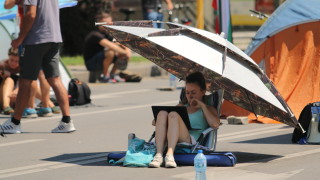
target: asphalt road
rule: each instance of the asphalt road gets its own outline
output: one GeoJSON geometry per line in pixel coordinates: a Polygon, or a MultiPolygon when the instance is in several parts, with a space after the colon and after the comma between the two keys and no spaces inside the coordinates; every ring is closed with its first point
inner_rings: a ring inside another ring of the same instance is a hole
{"type": "MultiPolygon", "coordinates": [[[[60,114],[47,118],[23,119],[22,124],[23,134],[9,135],[5,138],[0,137],[0,179],[30,180],[39,179],[83,180],[90,179],[155,179],[194,179],[195,172],[192,166],[183,166],[173,169],[128,168],[108,165],[106,159],[108,152],[125,151],[127,146],[127,134],[133,132],[140,138],[148,139],[153,131],[151,124],[152,116],[150,105],[175,105],[179,96],[179,91],[159,91],[157,88],[168,87],[168,78],[144,78],[141,83],[101,84],[90,84],[92,92],[93,105],[71,108],[72,115],[77,131],[69,134],[51,134],[50,130],[55,127],[60,119],[60,114]]],[[[238,161],[235,167],[207,167],[207,179],[223,180],[228,179],[238,180],[247,179],[263,180],[278,179],[319,179],[320,173],[317,169],[320,158],[320,147],[316,145],[301,145],[291,144],[292,128],[282,124],[263,124],[229,125],[226,120],[222,120],[223,125],[219,128],[217,151],[230,151],[236,154],[238,161]]],[[[9,116],[0,115],[0,123],[4,122],[9,116]]]]}

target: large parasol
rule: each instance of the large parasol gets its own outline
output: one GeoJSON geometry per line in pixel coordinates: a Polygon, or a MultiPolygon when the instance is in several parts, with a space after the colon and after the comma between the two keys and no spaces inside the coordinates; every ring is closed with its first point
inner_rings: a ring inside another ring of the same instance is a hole
{"type": "Polygon", "coordinates": [[[172,23],[166,23],[169,29],[161,29],[153,28],[152,21],[120,21],[104,25],[107,31],[119,42],[148,59],[167,71],[184,80],[189,73],[197,71],[201,71],[210,84],[210,91],[221,89],[225,89],[224,98],[227,100],[258,115],[262,115],[273,119],[304,131],[286,103],[272,83],[264,73],[253,60],[242,51],[219,35],[191,27],[172,23]]]}

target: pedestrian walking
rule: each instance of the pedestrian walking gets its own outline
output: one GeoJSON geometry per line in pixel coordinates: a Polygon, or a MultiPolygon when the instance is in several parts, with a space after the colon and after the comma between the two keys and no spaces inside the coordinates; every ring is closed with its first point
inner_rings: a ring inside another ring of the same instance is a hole
{"type": "Polygon", "coordinates": [[[25,14],[22,19],[22,24],[18,38],[12,41],[11,45],[14,49],[20,47],[20,70],[19,91],[17,97],[14,115],[2,125],[4,133],[21,133],[21,124],[20,122],[24,108],[25,108],[30,97],[30,91],[32,82],[36,80],[41,69],[42,69],[47,80],[53,89],[60,106],[63,116],[59,125],[51,131],[54,133],[66,133],[75,131],[75,128],[71,119],[67,92],[62,83],[59,70],[59,61],[60,57],[59,52],[61,46],[62,40],[60,26],[58,0],[43,1],[39,0],[23,0],[23,6],[25,14]]]}

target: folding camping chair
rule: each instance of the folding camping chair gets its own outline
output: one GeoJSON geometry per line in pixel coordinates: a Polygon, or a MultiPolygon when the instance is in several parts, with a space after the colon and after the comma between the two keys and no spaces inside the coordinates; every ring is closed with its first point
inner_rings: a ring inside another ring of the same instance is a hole
{"type": "MultiPolygon", "coordinates": [[[[200,137],[197,140],[195,145],[193,145],[186,143],[179,143],[178,142],[177,147],[179,146],[185,148],[190,148],[192,154],[193,152],[201,146],[203,146],[210,151],[214,152],[216,148],[217,138],[217,134],[218,128],[213,128],[209,127],[201,133],[200,137]]],[[[204,101],[207,105],[212,106],[216,108],[218,113],[218,117],[220,117],[220,110],[223,100],[224,89],[220,89],[208,95],[205,95],[205,97],[204,101]]],[[[184,87],[181,91],[180,96],[180,102],[178,103],[186,104],[187,100],[185,96],[185,90],[184,87]]],[[[154,138],[155,134],[155,132],[154,132],[149,140],[149,142],[154,138]]]]}
{"type": "MultiPolygon", "coordinates": [[[[211,151],[214,152],[216,148],[217,138],[218,128],[213,128],[209,127],[201,133],[200,137],[197,140],[195,145],[190,145],[191,151],[191,153],[195,153],[194,152],[199,146],[203,146],[207,148],[211,151]]],[[[218,113],[218,117],[220,117],[220,111],[223,100],[224,89],[220,89],[208,95],[205,95],[204,100],[205,104],[212,106],[216,108],[218,113]]],[[[184,104],[188,101],[187,100],[185,96],[185,90],[184,87],[181,91],[180,98],[180,102],[184,104]]],[[[179,143],[178,146],[180,145],[179,143]]]]}

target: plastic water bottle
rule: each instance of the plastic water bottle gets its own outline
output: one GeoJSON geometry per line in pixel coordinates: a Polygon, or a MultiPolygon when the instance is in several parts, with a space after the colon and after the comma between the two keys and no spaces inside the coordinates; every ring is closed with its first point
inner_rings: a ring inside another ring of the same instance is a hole
{"type": "Polygon", "coordinates": [[[207,161],[206,157],[204,155],[202,150],[198,150],[198,154],[195,156],[194,161],[194,166],[196,173],[196,180],[206,180],[206,175],[207,161]]]}
{"type": "Polygon", "coordinates": [[[169,79],[169,85],[172,90],[175,90],[177,86],[177,78],[172,74],[170,74],[169,79]]]}

